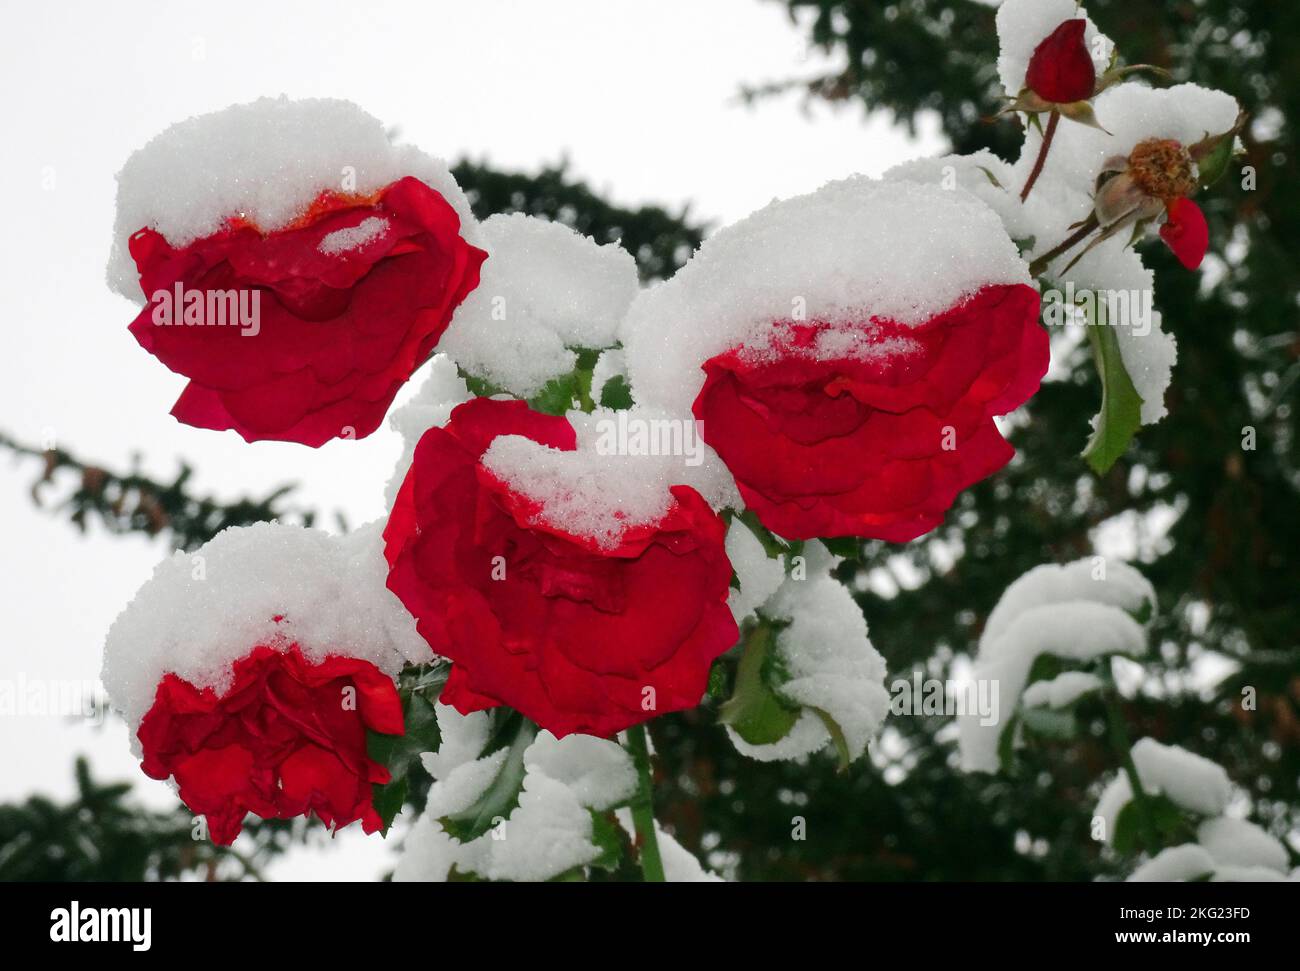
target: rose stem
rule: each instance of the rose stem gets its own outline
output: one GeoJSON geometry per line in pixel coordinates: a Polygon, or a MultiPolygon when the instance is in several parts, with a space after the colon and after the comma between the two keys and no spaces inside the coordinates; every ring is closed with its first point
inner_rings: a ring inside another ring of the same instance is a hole
{"type": "Polygon", "coordinates": [[[630,807],[632,812],[643,877],[646,882],[664,882],[665,878],[655,827],[653,803],[653,788],[645,724],[639,724],[627,729],[627,740],[638,774],[638,787],[630,807]]]}
{"type": "Polygon", "coordinates": [[[1084,222],[1078,229],[1050,251],[1037,258],[1030,264],[1029,271],[1031,276],[1036,277],[1042,274],[1047,268],[1051,261],[1058,257],[1075,245],[1097,228],[1098,222],[1094,212],[1084,222]]]}
{"type": "Polygon", "coordinates": [[[1040,149],[1032,170],[1020,195],[1021,202],[1025,201],[1042,171],[1060,119],[1059,112],[1052,111],[1048,122],[1040,149]]]}

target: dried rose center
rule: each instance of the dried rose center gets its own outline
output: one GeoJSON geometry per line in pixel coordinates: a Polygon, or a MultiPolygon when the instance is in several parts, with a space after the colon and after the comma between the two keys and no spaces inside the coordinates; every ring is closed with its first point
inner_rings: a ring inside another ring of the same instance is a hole
{"type": "Polygon", "coordinates": [[[1190,195],[1197,186],[1194,163],[1187,149],[1178,141],[1170,139],[1149,139],[1138,144],[1130,154],[1128,170],[1132,178],[1146,194],[1166,201],[1190,195]]]}

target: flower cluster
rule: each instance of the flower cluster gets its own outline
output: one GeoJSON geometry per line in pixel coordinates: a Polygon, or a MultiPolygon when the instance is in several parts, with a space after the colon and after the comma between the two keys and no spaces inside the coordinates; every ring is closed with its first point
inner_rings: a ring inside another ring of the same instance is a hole
{"type": "MultiPolygon", "coordinates": [[[[643,722],[710,701],[738,749],[756,758],[794,758],[833,748],[844,764],[861,757],[885,717],[884,663],[870,642],[860,607],[833,571],[868,538],[904,544],[939,528],[962,491],[999,472],[1016,454],[996,421],[1031,399],[1048,369],[1050,338],[1040,321],[1040,281],[1118,284],[1146,270],[1116,235],[1154,228],[1187,268],[1201,264],[1210,235],[1191,201],[1236,135],[1233,99],[1199,89],[1158,91],[1133,82],[1075,4],[1007,2],[998,12],[1007,94],[1033,125],[1019,163],[982,155],[905,166],[877,180],[854,176],[773,204],[714,234],[670,281],[642,290],[629,253],[523,214],[476,220],[444,162],[390,141],[377,121],[346,102],[266,99],[174,125],[134,155],[120,175],[118,227],[110,279],[142,305],[129,330],[145,350],[189,380],[172,413],[189,425],[313,447],[375,433],[405,383],[424,367],[427,383],[390,417],[407,445],[390,487],[388,518],[344,539],[273,525],[225,532],[194,554],[168,560],[113,627],[106,650],[105,684],[132,727],[145,772],[174,783],[219,843],[235,839],[245,813],[385,830],[400,807],[413,750],[435,780],[402,874],[540,880],[601,864],[632,828],[646,868],[704,875],[664,833],[665,860],[645,861],[657,830],[638,813],[649,797],[616,737],[644,759],[643,722]],[[497,817],[527,840],[494,847],[489,828],[497,817]]],[[[1138,624],[1097,603],[1053,616],[1105,619],[1116,643],[1133,641],[1138,624]]],[[[993,658],[1023,687],[1037,652],[1031,643],[993,658]]],[[[967,746],[982,766],[998,746],[975,733],[967,746]]],[[[1162,409],[1160,379],[1142,385],[1143,401],[1162,409]]],[[[1143,350],[1124,345],[1121,360],[1136,375],[1143,350]]]]}

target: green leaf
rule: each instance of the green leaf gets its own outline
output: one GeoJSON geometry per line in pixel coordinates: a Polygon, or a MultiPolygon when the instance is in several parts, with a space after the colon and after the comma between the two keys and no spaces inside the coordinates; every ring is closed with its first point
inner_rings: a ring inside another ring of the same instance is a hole
{"type": "MultiPolygon", "coordinates": [[[[495,778],[485,791],[471,806],[460,812],[441,818],[440,822],[446,832],[454,838],[463,842],[470,841],[487,832],[498,818],[507,818],[517,806],[524,775],[523,754],[536,736],[536,725],[514,712],[497,715],[505,709],[497,709],[493,716],[501,719],[498,729],[494,734],[494,741],[508,737],[507,755],[495,778]]],[[[486,755],[500,750],[501,744],[494,748],[490,745],[486,755]]]]}
{"type": "Polygon", "coordinates": [[[1144,806],[1150,814],[1156,835],[1162,846],[1175,845],[1193,839],[1195,827],[1190,817],[1166,796],[1147,792],[1141,805],[1136,799],[1132,799],[1122,807],[1116,819],[1112,842],[1116,851],[1126,855],[1140,852],[1143,848],[1141,814],[1144,806]]]}
{"type": "Polygon", "coordinates": [[[821,720],[827,729],[837,753],[837,769],[842,772],[847,769],[851,761],[851,757],[846,738],[840,725],[827,711],[817,707],[810,706],[810,710],[814,712],[821,720]]]}
{"type": "Polygon", "coordinates": [[[601,391],[600,403],[602,407],[620,410],[630,409],[634,403],[631,386],[625,375],[620,374],[612,377],[605,383],[601,391]]]}
{"type": "Polygon", "coordinates": [[[728,725],[750,745],[763,745],[775,743],[787,735],[799,718],[800,709],[781,698],[774,689],[773,667],[776,661],[773,650],[776,630],[769,622],[754,627],[747,637],[737,673],[734,692],[719,710],[719,721],[728,725]]]}
{"type": "Polygon", "coordinates": [[[528,399],[529,406],[535,410],[550,415],[563,415],[575,406],[580,398],[580,391],[576,374],[572,372],[549,380],[536,395],[528,399]]]}
{"type": "Polygon", "coordinates": [[[1096,309],[1099,320],[1088,322],[1087,331],[1102,385],[1102,402],[1093,433],[1081,455],[1097,475],[1104,475],[1124,453],[1141,424],[1141,408],[1143,400],[1138,394],[1122,361],[1114,328],[1107,325],[1103,304],[1098,303],[1096,309]]]}
{"type": "MultiPolygon", "coordinates": [[[[390,735],[367,731],[367,751],[370,758],[388,768],[391,777],[387,783],[372,785],[372,801],[382,821],[381,833],[385,836],[393,820],[404,804],[407,795],[409,771],[423,753],[438,750],[441,740],[434,705],[423,693],[404,688],[399,692],[403,701],[404,733],[400,735],[390,735]]],[[[446,675],[444,669],[440,672],[443,682],[446,675]]]]}
{"type": "Polygon", "coordinates": [[[626,833],[618,823],[612,812],[599,813],[590,809],[592,820],[592,843],[601,850],[601,855],[589,865],[610,872],[616,871],[625,857],[625,844],[629,843],[626,833]]]}
{"type": "Polygon", "coordinates": [[[862,541],[855,537],[832,537],[819,540],[831,554],[846,559],[857,559],[862,549],[862,541]]]}

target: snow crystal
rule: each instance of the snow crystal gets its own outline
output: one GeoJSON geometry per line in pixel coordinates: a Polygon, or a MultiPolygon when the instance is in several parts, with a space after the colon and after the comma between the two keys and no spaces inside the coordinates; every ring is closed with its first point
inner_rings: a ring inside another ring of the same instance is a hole
{"type": "Polygon", "coordinates": [[[1001,82],[1008,97],[1016,97],[1024,87],[1029,62],[1035,49],[1063,22],[1081,18],[1087,20],[1084,42],[1092,56],[1098,76],[1106,69],[1114,43],[1098,32],[1076,0],[1004,0],[995,17],[1000,49],[997,65],[1001,82]]]}
{"type": "Polygon", "coordinates": [[[403,450],[386,488],[387,505],[391,508],[412,461],[418,441],[428,429],[445,425],[456,405],[468,400],[472,397],[454,362],[445,354],[438,354],[429,362],[427,378],[410,400],[389,414],[389,423],[403,438],[403,450]]]}
{"type": "Polygon", "coordinates": [[[614,344],[619,325],[639,286],[634,258],[617,243],[602,245],[562,224],[516,213],[492,216],[483,222],[484,247],[490,254],[481,271],[480,285],[458,308],[439,346],[469,372],[521,397],[532,397],[549,381],[572,370],[577,360],[573,348],[600,349],[614,344]]]}
{"type": "Polygon", "coordinates": [[[282,96],[233,106],[173,124],[131,155],[118,175],[117,212],[107,280],[115,291],[143,303],[127,240],[141,228],[153,228],[177,248],[218,231],[233,217],[242,217],[267,232],[282,228],[301,215],[324,190],[367,196],[405,176],[415,176],[440,193],[460,216],[463,236],[478,245],[478,230],[467,201],[444,162],[411,147],[394,145],[380,122],[350,102],[331,99],[292,100],[282,96]]]}
{"type": "Polygon", "coordinates": [[[459,844],[444,831],[435,817],[425,811],[413,824],[403,844],[401,854],[394,870],[392,878],[393,882],[445,882],[457,860],[459,844]]]}
{"type": "Polygon", "coordinates": [[[324,236],[318,245],[318,250],[327,255],[336,255],[357,250],[382,236],[389,226],[389,220],[373,215],[355,226],[337,230],[324,236]]]}
{"type": "Polygon", "coordinates": [[[1046,707],[1057,709],[1068,707],[1081,697],[1102,687],[1104,683],[1101,678],[1087,672],[1067,671],[1052,679],[1033,683],[1026,688],[1022,696],[1023,704],[1027,707],[1046,707]]]}
{"type": "Polygon", "coordinates": [[[687,415],[703,383],[702,363],[720,353],[741,346],[763,347],[769,342],[775,323],[802,319],[838,324],[885,317],[906,325],[918,324],[989,284],[1030,283],[1026,267],[995,213],[973,196],[909,182],[886,183],[858,176],[830,183],[813,193],[773,203],[707,239],[689,262],[667,281],[640,292],[620,332],[626,351],[629,375],[639,403],[654,404],[675,415],[687,415]]]}
{"type": "Polygon", "coordinates": [[[626,364],[625,353],[621,347],[607,349],[601,352],[592,371],[591,388],[590,394],[593,400],[599,404],[602,399],[602,395],[608,382],[619,376],[626,378],[626,364]]]}
{"type": "Polygon", "coordinates": [[[733,587],[730,591],[728,603],[738,625],[755,612],[782,584],[785,574],[781,561],[770,557],[751,529],[738,519],[733,519],[726,535],[726,551],[739,583],[739,589],[733,587]]]}
{"type": "Polygon", "coordinates": [[[1288,855],[1284,845],[1260,827],[1247,821],[1226,817],[1204,820],[1197,829],[1197,841],[1209,854],[1219,867],[1265,868],[1280,873],[1287,872],[1288,855]]]}
{"type": "Polygon", "coordinates": [[[668,426],[678,434],[646,436],[643,443],[658,442],[657,454],[642,454],[643,449],[633,446],[632,432],[639,428],[661,428],[648,423],[670,421],[651,409],[618,410],[598,409],[590,414],[574,411],[566,415],[576,432],[577,448],[571,452],[550,448],[523,436],[507,435],[496,438],[481,457],[482,466],[516,492],[540,503],[535,522],[577,537],[587,538],[601,548],[615,548],[630,528],[657,524],[667,515],[674,501],[669,489],[675,485],[692,485],[714,508],[737,503],[734,484],[716,454],[702,441],[693,420],[668,426]]]}
{"type": "Polygon", "coordinates": [[[231,686],[231,665],[261,644],[283,649],[294,643],[314,662],[334,653],[364,659],[393,676],[408,662],[427,662],[434,658],[407,611],[385,585],[387,570],[382,556],[381,523],[375,522],[341,539],[314,529],[270,523],[226,529],[194,553],[178,552],[162,562],[110,628],[106,641],[102,679],[113,705],[122,712],[133,731],[154,701],[157,685],[168,671],[198,686],[223,692],[231,686]]]}

